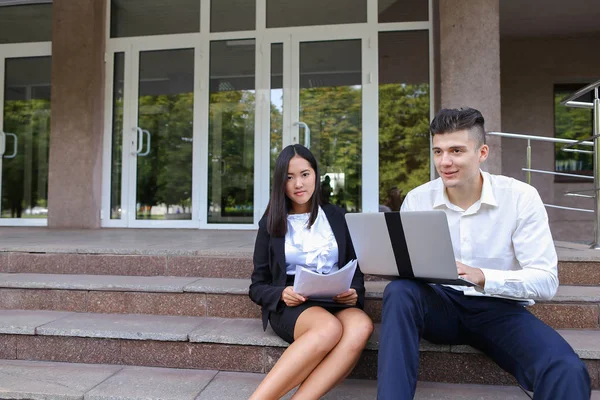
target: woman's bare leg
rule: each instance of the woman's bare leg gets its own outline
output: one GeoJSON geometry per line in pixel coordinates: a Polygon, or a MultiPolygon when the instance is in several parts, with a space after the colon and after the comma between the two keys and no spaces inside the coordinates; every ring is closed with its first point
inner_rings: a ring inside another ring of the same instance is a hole
{"type": "Polygon", "coordinates": [[[264,379],[250,398],[250,400],[263,400],[278,399],[305,380],[306,378],[337,344],[342,336],[342,325],[337,317],[320,307],[310,307],[301,313],[296,322],[294,333],[294,342],[286,349],[273,368],[264,379]]]}
{"type": "Polygon", "coordinates": [[[373,324],[371,320],[362,310],[355,308],[350,308],[338,312],[335,316],[341,322],[343,329],[342,337],[335,347],[329,353],[318,365],[303,382],[292,398],[295,400],[314,400],[318,399],[325,394],[335,386],[343,381],[349,374],[355,366],[373,330],[373,324]]]}

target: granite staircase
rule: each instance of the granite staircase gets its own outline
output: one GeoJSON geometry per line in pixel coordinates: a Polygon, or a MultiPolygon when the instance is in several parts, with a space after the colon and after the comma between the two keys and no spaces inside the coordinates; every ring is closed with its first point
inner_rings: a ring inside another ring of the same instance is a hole
{"type": "MultiPolygon", "coordinates": [[[[246,399],[265,373],[272,367],[287,345],[270,330],[262,331],[259,309],[247,296],[252,263],[250,254],[184,254],[168,250],[137,254],[114,254],[63,249],[41,253],[0,250],[0,398],[131,398],[136,398],[132,390],[157,392],[148,385],[152,382],[171,394],[155,398],[246,399]],[[30,376],[54,376],[59,371],[60,378],[39,378],[43,382],[52,382],[53,389],[38,388],[30,376]],[[78,374],[83,376],[75,380],[82,387],[76,390],[62,381],[78,374]],[[66,387],[74,390],[72,397],[55,397],[54,390],[62,396],[66,387]],[[114,394],[119,390],[132,396],[114,394]],[[10,383],[3,377],[12,376],[10,383]],[[188,390],[185,395],[176,390],[188,390]]],[[[559,266],[560,289],[554,300],[537,304],[529,309],[564,336],[588,366],[594,389],[600,389],[600,262],[562,256],[559,266]]],[[[421,365],[417,398],[528,398],[512,378],[482,354],[468,346],[440,346],[423,341],[421,345],[421,365]]],[[[387,281],[367,280],[366,311],[376,323],[376,329],[351,379],[326,398],[331,399],[375,398],[378,337],[378,324],[381,318],[381,297],[387,281]]]]}

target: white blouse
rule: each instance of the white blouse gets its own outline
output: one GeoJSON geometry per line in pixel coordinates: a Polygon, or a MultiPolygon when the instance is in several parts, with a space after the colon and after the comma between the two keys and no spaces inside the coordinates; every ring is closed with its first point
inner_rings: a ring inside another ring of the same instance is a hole
{"type": "Polygon", "coordinates": [[[337,243],[330,225],[324,212],[319,206],[318,216],[310,229],[307,228],[310,213],[296,214],[289,214],[287,218],[287,232],[285,238],[286,271],[288,275],[295,275],[296,266],[300,265],[314,272],[326,274],[339,270],[338,263],[339,255],[337,243]]]}

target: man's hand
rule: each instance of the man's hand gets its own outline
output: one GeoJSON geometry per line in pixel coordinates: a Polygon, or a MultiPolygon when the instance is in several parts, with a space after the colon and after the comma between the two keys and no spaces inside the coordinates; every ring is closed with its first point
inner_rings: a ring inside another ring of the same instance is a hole
{"type": "Polygon", "coordinates": [[[282,293],[281,298],[285,303],[287,306],[292,307],[297,306],[305,302],[307,299],[293,290],[293,286],[287,286],[282,293]]]}
{"type": "Polygon", "coordinates": [[[354,288],[350,288],[350,289],[345,292],[344,292],[333,297],[333,300],[337,303],[354,306],[357,303],[358,297],[356,290],[354,288]]]}
{"type": "Polygon", "coordinates": [[[458,275],[476,284],[477,284],[483,288],[485,284],[485,276],[481,269],[468,266],[456,260],[458,275]]]}

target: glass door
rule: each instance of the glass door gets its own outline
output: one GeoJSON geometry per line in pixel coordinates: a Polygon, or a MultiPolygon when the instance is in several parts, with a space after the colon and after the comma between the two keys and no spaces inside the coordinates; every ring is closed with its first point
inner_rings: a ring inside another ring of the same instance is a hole
{"type": "Polygon", "coordinates": [[[192,181],[194,82],[194,49],[172,49],[167,50],[140,51],[136,60],[139,64],[134,70],[138,73],[134,83],[133,91],[136,95],[133,100],[136,105],[133,118],[131,160],[131,176],[135,176],[135,184],[129,186],[132,191],[130,209],[136,212],[130,214],[130,222],[134,225],[155,221],[171,221],[174,226],[179,222],[192,221],[192,181]]]}
{"type": "Polygon", "coordinates": [[[110,188],[105,188],[105,208],[110,210],[109,220],[103,226],[156,227],[195,227],[199,225],[197,218],[193,218],[193,179],[195,76],[195,48],[159,49],[147,49],[133,47],[122,52],[115,52],[108,73],[112,78],[112,107],[107,107],[111,112],[111,126],[110,145],[105,144],[105,149],[110,148],[110,153],[105,152],[110,159],[110,188]]]}
{"type": "Polygon", "coordinates": [[[50,128],[50,92],[51,56],[41,56],[31,57],[0,58],[0,69],[2,77],[2,115],[0,128],[0,225],[47,225],[48,175],[48,159],[50,128]]]}
{"type": "Polygon", "coordinates": [[[291,40],[270,42],[271,67],[270,86],[270,171],[272,171],[276,155],[286,144],[299,143],[309,148],[318,161],[320,170],[320,182],[325,202],[335,204],[351,212],[362,211],[362,173],[363,91],[362,38],[340,35],[333,39],[313,38],[308,35],[292,35],[291,40]]]}

